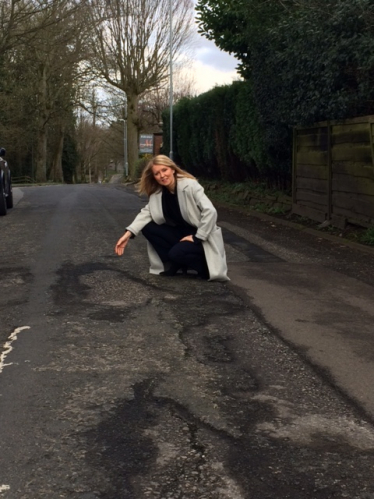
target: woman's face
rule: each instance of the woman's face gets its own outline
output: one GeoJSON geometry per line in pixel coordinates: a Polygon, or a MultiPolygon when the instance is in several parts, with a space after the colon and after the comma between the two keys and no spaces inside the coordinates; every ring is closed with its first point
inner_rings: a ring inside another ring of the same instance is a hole
{"type": "Polygon", "coordinates": [[[159,184],[164,186],[168,188],[170,190],[174,190],[175,184],[174,170],[171,168],[167,166],[163,165],[153,165],[152,170],[154,177],[159,184]]]}

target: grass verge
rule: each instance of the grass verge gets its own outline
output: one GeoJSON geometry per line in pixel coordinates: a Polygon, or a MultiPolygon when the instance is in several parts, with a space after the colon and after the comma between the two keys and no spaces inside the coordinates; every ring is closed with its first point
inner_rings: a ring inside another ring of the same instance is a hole
{"type": "Polygon", "coordinates": [[[246,213],[256,212],[266,214],[292,222],[354,242],[368,246],[374,246],[374,227],[367,228],[355,225],[349,224],[343,229],[330,225],[325,225],[310,219],[296,215],[291,213],[291,198],[288,193],[267,188],[264,184],[258,184],[249,182],[237,183],[232,183],[208,180],[199,180],[206,190],[208,195],[212,201],[227,207],[235,207],[246,213]]]}

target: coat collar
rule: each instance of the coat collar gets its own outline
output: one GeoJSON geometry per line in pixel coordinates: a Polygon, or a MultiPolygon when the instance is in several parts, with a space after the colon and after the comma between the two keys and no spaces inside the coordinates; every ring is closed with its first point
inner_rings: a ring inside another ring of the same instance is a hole
{"type": "MultiPolygon", "coordinates": [[[[188,204],[187,197],[185,192],[188,187],[190,179],[185,177],[177,177],[177,188],[176,190],[179,204],[182,216],[187,222],[193,225],[192,220],[190,220],[188,204]]],[[[165,223],[165,220],[163,216],[162,205],[162,189],[151,195],[150,199],[150,203],[152,207],[152,215],[155,222],[159,224],[165,223]]]]}
{"type": "MultiPolygon", "coordinates": [[[[185,190],[188,186],[188,178],[180,176],[177,176],[176,187],[176,189],[178,197],[179,199],[179,194],[180,192],[185,190]]],[[[161,188],[153,194],[156,196],[160,198],[161,199],[162,194],[163,190],[161,186],[160,185],[161,188]]]]}
{"type": "Polygon", "coordinates": [[[189,179],[185,177],[177,176],[177,180],[176,184],[177,186],[177,192],[178,190],[180,191],[184,190],[187,188],[189,179]]]}

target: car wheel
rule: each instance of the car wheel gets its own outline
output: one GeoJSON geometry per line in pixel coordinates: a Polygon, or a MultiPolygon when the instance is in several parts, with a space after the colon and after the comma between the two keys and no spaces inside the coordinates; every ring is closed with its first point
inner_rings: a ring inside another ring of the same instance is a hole
{"type": "Polygon", "coordinates": [[[12,184],[11,180],[9,177],[8,186],[8,196],[6,197],[6,201],[7,209],[9,209],[13,208],[13,199],[12,184]]]}
{"type": "Polygon", "coordinates": [[[7,214],[7,205],[6,201],[4,185],[1,179],[0,180],[0,216],[3,216],[7,214]]]}

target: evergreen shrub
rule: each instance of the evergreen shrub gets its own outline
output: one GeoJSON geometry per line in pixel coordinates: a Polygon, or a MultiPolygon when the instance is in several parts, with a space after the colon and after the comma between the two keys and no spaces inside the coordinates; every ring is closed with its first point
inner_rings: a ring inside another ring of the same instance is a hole
{"type": "MultiPolygon", "coordinates": [[[[254,100],[251,82],[245,81],[238,81],[230,85],[218,86],[207,92],[196,97],[181,99],[173,108],[173,157],[176,162],[196,176],[201,177],[236,182],[242,182],[246,180],[252,180],[264,182],[269,185],[283,185],[290,181],[291,167],[290,162],[285,170],[281,170],[281,175],[277,170],[278,166],[264,140],[266,133],[266,128],[260,121],[254,100]]],[[[163,117],[164,129],[164,144],[170,144],[170,116],[169,109],[164,111],[163,117]]],[[[288,136],[285,148],[291,148],[291,143],[288,136]]],[[[169,154],[164,145],[163,154],[169,154]]]]}

